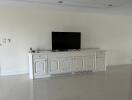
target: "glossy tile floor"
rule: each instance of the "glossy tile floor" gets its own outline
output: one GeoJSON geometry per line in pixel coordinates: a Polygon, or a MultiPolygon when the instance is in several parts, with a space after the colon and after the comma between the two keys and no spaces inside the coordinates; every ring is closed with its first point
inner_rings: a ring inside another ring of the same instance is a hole
{"type": "Polygon", "coordinates": [[[70,75],[60,76],[42,79],[38,79],[33,81],[28,78],[28,76],[24,75],[18,76],[0,77],[0,100],[132,100],[132,66],[130,65],[123,65],[121,66],[109,67],[107,71],[108,72],[101,72],[91,73],[93,72],[70,75]]]}

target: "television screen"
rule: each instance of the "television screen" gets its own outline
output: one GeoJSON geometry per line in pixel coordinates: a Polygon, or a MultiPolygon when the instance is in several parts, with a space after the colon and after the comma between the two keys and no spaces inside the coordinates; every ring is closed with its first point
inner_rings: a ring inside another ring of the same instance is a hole
{"type": "Polygon", "coordinates": [[[72,49],[80,49],[81,39],[81,32],[52,32],[52,50],[58,50],[62,51],[72,49]]]}

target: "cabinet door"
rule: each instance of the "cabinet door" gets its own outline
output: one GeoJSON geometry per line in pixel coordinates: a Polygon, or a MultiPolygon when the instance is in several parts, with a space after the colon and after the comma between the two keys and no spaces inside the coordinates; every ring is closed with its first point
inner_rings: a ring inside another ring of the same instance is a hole
{"type": "Polygon", "coordinates": [[[106,69],[105,55],[105,51],[100,51],[96,53],[96,64],[95,71],[105,71],[106,69]]]}
{"type": "Polygon", "coordinates": [[[102,57],[103,58],[99,57],[101,58],[96,58],[96,69],[94,70],[99,71],[105,71],[106,70],[105,61],[105,56],[104,58],[102,57]]]}
{"type": "Polygon", "coordinates": [[[72,71],[78,72],[76,71],[82,71],[83,69],[83,57],[73,57],[73,60],[72,71]]]}
{"type": "Polygon", "coordinates": [[[47,59],[38,59],[34,61],[34,74],[37,75],[42,75],[47,74],[47,59]]]}
{"type": "Polygon", "coordinates": [[[50,74],[54,74],[59,73],[60,67],[60,59],[58,58],[52,58],[51,60],[50,58],[48,65],[49,65],[49,69],[48,70],[50,74]]]}
{"type": "Polygon", "coordinates": [[[67,58],[62,58],[60,61],[60,72],[63,73],[71,72],[72,62],[73,64],[72,59],[71,57],[65,57],[67,58]]]}
{"type": "Polygon", "coordinates": [[[94,56],[90,55],[83,57],[83,64],[84,62],[83,67],[83,71],[93,71],[94,69],[94,56]]]}

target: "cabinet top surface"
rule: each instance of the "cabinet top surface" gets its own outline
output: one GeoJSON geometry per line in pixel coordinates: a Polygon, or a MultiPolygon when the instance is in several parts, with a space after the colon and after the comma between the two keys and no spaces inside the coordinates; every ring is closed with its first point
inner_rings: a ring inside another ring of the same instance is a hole
{"type": "Polygon", "coordinates": [[[49,54],[54,53],[71,53],[75,52],[73,53],[86,52],[98,52],[96,51],[106,52],[106,50],[96,49],[83,49],[79,50],[75,50],[61,51],[56,51],[48,50],[40,51],[39,53],[35,52],[37,53],[28,53],[31,54],[48,54],[51,53],[49,54]]]}

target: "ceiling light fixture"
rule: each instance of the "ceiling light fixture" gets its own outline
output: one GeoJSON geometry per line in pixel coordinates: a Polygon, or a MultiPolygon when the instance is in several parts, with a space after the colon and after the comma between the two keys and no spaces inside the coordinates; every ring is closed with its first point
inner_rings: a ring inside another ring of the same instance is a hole
{"type": "Polygon", "coordinates": [[[60,4],[62,4],[64,2],[61,0],[57,2],[60,4]]]}
{"type": "Polygon", "coordinates": [[[112,4],[108,4],[109,8],[110,7],[114,6],[112,4]]]}

